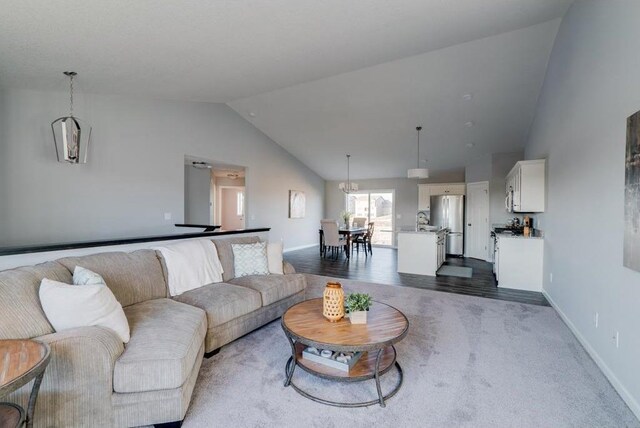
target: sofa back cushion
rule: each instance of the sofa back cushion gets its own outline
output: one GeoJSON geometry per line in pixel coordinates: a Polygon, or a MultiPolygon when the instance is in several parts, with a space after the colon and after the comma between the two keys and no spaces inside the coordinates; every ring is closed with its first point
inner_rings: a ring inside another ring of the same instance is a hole
{"type": "Polygon", "coordinates": [[[124,307],[151,299],[167,297],[167,288],[161,265],[154,250],[140,250],[129,253],[121,252],[100,253],[86,256],[59,259],[58,262],[64,265],[72,273],[77,265],[88,269],[102,276],[120,304],[124,307]]]}
{"type": "Polygon", "coordinates": [[[38,265],[23,267],[0,272],[0,339],[8,339],[31,338],[53,333],[53,328],[48,321],[41,306],[39,296],[39,287],[43,278],[48,278],[57,281],[68,283],[72,283],[71,273],[61,264],[54,262],[49,262],[38,265]]]}
{"type": "Polygon", "coordinates": [[[240,237],[228,239],[214,239],[213,241],[216,246],[219,258],[223,268],[223,281],[229,281],[235,277],[234,264],[234,257],[232,247],[233,244],[248,244],[260,242],[260,238],[256,236],[250,236],[248,237],[240,237]]]}

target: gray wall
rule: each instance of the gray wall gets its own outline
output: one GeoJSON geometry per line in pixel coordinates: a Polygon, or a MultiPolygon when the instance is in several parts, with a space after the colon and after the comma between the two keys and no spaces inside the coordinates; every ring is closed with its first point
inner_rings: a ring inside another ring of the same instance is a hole
{"type": "MultiPolygon", "coordinates": [[[[464,171],[450,171],[436,174],[427,180],[419,180],[404,178],[374,179],[360,180],[351,180],[359,184],[359,190],[395,190],[395,211],[396,215],[395,228],[408,227],[415,227],[418,204],[418,183],[437,183],[464,182],[464,171]]],[[[339,181],[327,181],[325,189],[325,205],[324,218],[338,219],[340,214],[345,208],[345,198],[344,194],[338,187],[339,181]]],[[[394,236],[394,246],[395,244],[395,234],[394,236]]]]}
{"type": "Polygon", "coordinates": [[[259,131],[226,105],[220,104],[163,101],[115,96],[77,94],[75,112],[93,125],[93,141],[87,165],[64,165],[56,162],[49,122],[66,112],[69,94],[8,89],[0,92],[0,151],[0,213],[0,245],[20,245],[183,232],[172,225],[183,222],[184,200],[184,156],[189,155],[247,167],[247,227],[271,226],[271,239],[284,239],[287,248],[317,243],[317,228],[323,211],[324,180],[259,131]],[[307,217],[303,219],[288,219],[288,189],[304,190],[307,197],[307,217]],[[174,216],[168,222],[163,219],[167,211],[174,216]]]}
{"type": "Polygon", "coordinates": [[[211,209],[210,205],[211,183],[211,173],[209,169],[199,169],[185,164],[184,169],[185,182],[184,187],[185,198],[184,205],[184,219],[186,224],[210,224],[211,220],[210,217],[211,209]]]}
{"type": "Polygon", "coordinates": [[[506,211],[505,206],[505,182],[506,176],[513,167],[516,162],[524,159],[524,153],[521,151],[508,153],[498,153],[490,155],[484,155],[480,157],[473,162],[466,166],[465,171],[466,183],[485,181],[489,181],[490,207],[490,215],[489,220],[490,224],[504,224],[509,218],[513,218],[515,215],[506,211]]]}
{"type": "Polygon", "coordinates": [[[490,181],[492,172],[491,170],[492,166],[492,158],[491,154],[487,154],[479,157],[465,167],[465,179],[467,183],[470,183],[486,181],[490,181]]]}
{"type": "Polygon", "coordinates": [[[597,1],[583,1],[574,3],[564,18],[554,47],[525,154],[528,159],[548,157],[547,211],[538,217],[545,232],[545,290],[633,410],[640,416],[640,371],[637,366],[640,359],[640,273],[623,267],[624,193],[624,166],[627,117],[640,109],[640,86],[637,79],[640,66],[640,2],[626,1],[609,2],[597,1]],[[594,313],[599,312],[599,327],[594,326],[594,313]],[[619,349],[613,338],[619,331],[619,349]],[[553,283],[548,277],[553,272],[553,283]]]}

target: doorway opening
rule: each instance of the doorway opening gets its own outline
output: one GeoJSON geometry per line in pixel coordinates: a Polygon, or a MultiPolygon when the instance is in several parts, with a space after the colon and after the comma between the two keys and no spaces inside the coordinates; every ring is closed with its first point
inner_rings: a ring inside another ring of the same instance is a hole
{"type": "Polygon", "coordinates": [[[366,218],[366,223],[374,222],[374,233],[372,239],[372,245],[389,247],[393,246],[393,233],[395,221],[395,190],[378,190],[376,191],[363,191],[347,194],[345,198],[346,211],[350,212],[352,217],[362,217],[366,218]]]}
{"type": "Polygon", "coordinates": [[[245,167],[231,165],[185,155],[185,204],[184,223],[195,225],[217,225],[223,230],[231,230],[244,229],[246,225],[246,204],[245,167]]]}
{"type": "Polygon", "coordinates": [[[218,213],[219,223],[222,230],[230,230],[245,229],[245,210],[244,206],[245,192],[245,186],[218,186],[218,213]]]}

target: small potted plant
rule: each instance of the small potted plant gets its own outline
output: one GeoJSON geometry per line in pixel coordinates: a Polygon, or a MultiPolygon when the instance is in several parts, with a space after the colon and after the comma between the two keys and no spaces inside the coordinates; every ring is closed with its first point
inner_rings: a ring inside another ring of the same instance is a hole
{"type": "Polygon", "coordinates": [[[347,228],[351,227],[350,226],[350,222],[352,214],[348,211],[343,211],[340,215],[344,223],[344,227],[347,228]]]}
{"type": "Polygon", "coordinates": [[[372,304],[372,299],[370,295],[363,293],[350,293],[345,300],[345,306],[346,310],[349,314],[349,319],[352,324],[367,324],[367,312],[372,304]]]}

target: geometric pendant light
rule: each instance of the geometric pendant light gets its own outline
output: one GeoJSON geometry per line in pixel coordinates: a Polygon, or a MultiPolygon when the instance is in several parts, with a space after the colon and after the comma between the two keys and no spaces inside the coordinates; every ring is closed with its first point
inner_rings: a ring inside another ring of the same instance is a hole
{"type": "Polygon", "coordinates": [[[69,116],[59,118],[51,123],[58,162],[77,164],[84,164],[87,160],[88,149],[91,137],[91,127],[73,115],[73,80],[77,73],[72,71],[62,73],[70,78],[70,112],[69,116]]]}
{"type": "Polygon", "coordinates": [[[407,174],[408,178],[423,179],[429,177],[429,170],[426,168],[420,168],[420,156],[419,158],[420,152],[420,132],[423,128],[420,126],[416,127],[417,135],[417,167],[412,169],[408,169],[407,174]]]}

